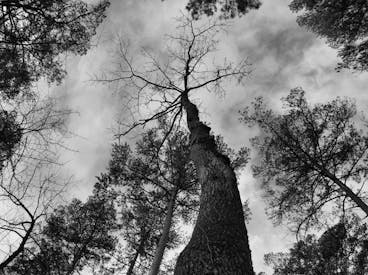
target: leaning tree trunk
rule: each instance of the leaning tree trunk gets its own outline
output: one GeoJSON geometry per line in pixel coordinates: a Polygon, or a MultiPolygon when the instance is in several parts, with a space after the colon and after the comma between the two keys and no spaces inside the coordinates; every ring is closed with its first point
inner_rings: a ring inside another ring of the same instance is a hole
{"type": "Polygon", "coordinates": [[[210,134],[210,128],[199,120],[198,109],[188,98],[187,94],[183,94],[181,100],[187,114],[187,122],[191,137],[191,158],[195,165],[201,187],[200,210],[190,242],[181,253],[177,261],[174,275],[203,275],[207,274],[236,275],[254,275],[251,259],[251,253],[249,248],[247,232],[244,221],[244,216],[235,174],[230,165],[230,159],[218,152],[214,139],[210,134]]]}
{"type": "Polygon", "coordinates": [[[171,227],[174,209],[176,197],[177,197],[177,188],[172,192],[168,206],[168,210],[165,218],[163,230],[156,250],[149,274],[150,275],[156,275],[159,273],[160,267],[163,257],[166,246],[169,239],[169,235],[171,227]]]}
{"type": "Polygon", "coordinates": [[[368,205],[344,183],[333,174],[323,167],[321,165],[315,164],[315,165],[320,173],[334,182],[345,194],[348,197],[354,202],[355,202],[357,206],[361,208],[365,213],[368,217],[368,205]]]}

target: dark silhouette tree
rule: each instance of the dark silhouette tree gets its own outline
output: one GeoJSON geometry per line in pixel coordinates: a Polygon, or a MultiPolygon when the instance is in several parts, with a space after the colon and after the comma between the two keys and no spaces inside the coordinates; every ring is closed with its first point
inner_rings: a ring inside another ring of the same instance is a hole
{"type": "Polygon", "coordinates": [[[3,167],[5,161],[9,160],[13,154],[21,140],[22,134],[21,126],[19,124],[16,120],[16,114],[14,113],[4,110],[0,112],[0,174],[3,167]]]}
{"type": "MultiPolygon", "coordinates": [[[[20,240],[13,250],[10,249],[9,253],[5,257],[0,264],[0,274],[3,274],[5,268],[21,254],[24,250],[26,245],[29,241],[37,223],[44,214],[44,212],[33,211],[33,209],[23,201],[24,193],[20,193],[13,190],[9,186],[8,188],[2,185],[0,187],[2,200],[4,209],[8,206],[7,203],[11,202],[13,207],[20,212],[17,213],[18,215],[24,214],[19,211],[24,211],[25,216],[22,215],[21,218],[14,217],[13,219],[6,217],[5,219],[3,214],[0,218],[1,223],[0,224],[1,235],[4,235],[3,240],[5,245],[6,238],[9,234],[13,233],[20,237],[20,240]]],[[[40,192],[34,198],[39,201],[41,199],[43,190],[43,183],[40,187],[40,192]]],[[[37,203],[36,211],[39,205],[37,203]]]]}
{"type": "Polygon", "coordinates": [[[51,82],[60,82],[65,75],[60,58],[61,53],[70,52],[74,54],[85,54],[91,45],[91,39],[104,17],[104,12],[110,2],[102,1],[96,5],[89,5],[79,0],[64,0],[55,2],[51,0],[2,0],[0,4],[0,91],[1,97],[13,98],[19,94],[29,94],[32,83],[38,80],[42,77],[46,77],[51,82]]]}
{"type": "Polygon", "coordinates": [[[95,186],[94,193],[85,203],[75,199],[69,204],[64,206],[60,206],[46,219],[46,223],[42,230],[39,234],[33,234],[33,238],[34,244],[24,249],[22,253],[7,270],[10,274],[22,274],[37,275],[41,274],[50,275],[54,274],[65,275],[70,275],[82,270],[85,266],[99,262],[101,258],[107,257],[108,253],[114,250],[116,241],[111,232],[117,228],[115,214],[114,201],[116,194],[108,189],[109,183],[108,177],[101,177],[95,186]]]}
{"type": "Polygon", "coordinates": [[[367,225],[363,223],[357,216],[349,219],[344,222],[340,222],[327,230],[318,238],[314,235],[307,235],[306,238],[295,243],[288,253],[270,253],[265,255],[265,262],[274,268],[274,275],[292,275],[296,274],[305,275],[362,275],[367,273],[368,269],[368,252],[367,225]]]}
{"type": "Polygon", "coordinates": [[[21,104],[7,102],[14,111],[10,112],[3,110],[2,114],[5,116],[0,133],[5,138],[1,140],[0,198],[2,207],[0,215],[0,235],[3,247],[10,243],[6,253],[2,251],[0,263],[0,270],[2,270],[20,254],[31,239],[32,231],[36,229],[37,224],[50,209],[66,185],[61,180],[57,181],[51,167],[55,162],[54,151],[56,145],[60,150],[59,130],[63,131],[65,125],[64,121],[69,112],[57,110],[52,99],[42,101],[28,101],[21,104]]]}
{"type": "Polygon", "coordinates": [[[346,68],[362,71],[368,70],[368,20],[367,16],[368,4],[366,0],[338,0],[334,1],[318,0],[314,1],[306,0],[293,0],[290,5],[290,9],[295,12],[305,12],[298,16],[297,22],[302,26],[315,33],[319,36],[327,39],[327,43],[332,47],[338,49],[338,56],[341,58],[342,62],[338,64],[337,69],[340,70],[346,68]]]}
{"type": "Polygon", "coordinates": [[[358,208],[368,215],[368,208],[364,186],[366,180],[368,159],[367,153],[368,147],[368,137],[365,131],[358,128],[355,123],[356,115],[356,106],[351,100],[338,98],[328,103],[312,106],[308,104],[303,90],[299,88],[292,90],[284,100],[285,114],[278,114],[268,108],[260,97],[253,104],[253,109],[246,108],[242,113],[242,120],[250,126],[257,125],[262,133],[251,141],[253,145],[258,151],[258,162],[253,166],[254,175],[261,179],[270,207],[271,217],[279,223],[284,217],[296,223],[298,231],[317,224],[320,219],[334,207],[341,214],[348,208],[358,208]]]}
{"type": "MultiPolygon", "coordinates": [[[[179,256],[175,270],[175,275],[186,274],[253,274],[253,269],[243,211],[234,170],[228,157],[221,153],[217,147],[214,136],[210,135],[210,127],[200,120],[198,107],[191,101],[191,95],[206,89],[212,92],[224,92],[222,81],[226,79],[232,79],[240,82],[249,74],[248,65],[245,60],[236,65],[225,62],[222,66],[213,67],[205,63],[216,48],[216,35],[224,25],[213,23],[201,26],[195,26],[192,20],[185,18],[179,24],[179,35],[169,36],[171,45],[166,50],[167,57],[162,61],[147,53],[152,67],[142,72],[138,70],[138,66],[132,62],[123,43],[121,43],[120,52],[121,62],[116,72],[101,81],[115,85],[123,83],[126,96],[130,95],[141,104],[146,98],[154,110],[151,116],[133,122],[123,134],[126,134],[138,126],[146,124],[161,117],[168,115],[169,119],[168,125],[174,125],[180,121],[184,112],[190,133],[190,157],[194,164],[201,187],[200,209],[190,242],[179,256]]],[[[134,115],[134,106],[130,105],[131,111],[134,115]]]]}
{"type": "Polygon", "coordinates": [[[66,73],[62,70],[61,54],[68,52],[75,54],[85,54],[92,44],[91,40],[98,26],[104,17],[104,13],[108,5],[108,1],[103,1],[95,5],[90,5],[78,0],[64,0],[60,1],[40,0],[5,0],[0,2],[0,167],[0,196],[3,207],[0,216],[0,234],[4,244],[8,238],[13,239],[13,244],[9,245],[8,254],[1,258],[0,268],[3,269],[19,255],[30,240],[31,234],[40,218],[47,213],[49,207],[64,186],[57,183],[51,174],[41,175],[43,171],[48,171],[52,163],[55,163],[55,152],[51,153],[51,148],[61,145],[59,138],[64,126],[64,120],[69,111],[56,109],[52,100],[42,98],[34,92],[32,85],[44,76],[49,82],[59,83],[66,73]]]}

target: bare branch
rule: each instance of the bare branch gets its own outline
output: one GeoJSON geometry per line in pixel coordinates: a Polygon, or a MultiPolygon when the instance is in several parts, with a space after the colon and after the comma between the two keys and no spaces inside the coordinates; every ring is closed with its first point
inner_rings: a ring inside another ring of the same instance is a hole
{"type": "Polygon", "coordinates": [[[208,59],[215,54],[218,43],[217,37],[220,31],[226,29],[227,25],[223,22],[218,22],[211,20],[201,25],[184,15],[178,20],[177,34],[165,36],[168,41],[165,52],[167,56],[158,56],[144,48],[142,58],[138,63],[133,61],[128,52],[129,43],[125,42],[119,37],[118,42],[118,54],[119,62],[114,64],[115,68],[109,73],[105,73],[100,77],[96,77],[95,81],[109,85],[117,85],[122,84],[123,94],[128,100],[126,110],[131,114],[133,122],[125,125],[126,129],[121,132],[118,136],[126,135],[139,126],[143,127],[148,123],[165,116],[171,117],[171,121],[177,121],[177,117],[183,108],[181,100],[182,95],[204,88],[217,92],[224,92],[223,81],[236,78],[238,85],[250,72],[247,60],[234,64],[225,60],[223,64],[208,66],[208,59]],[[138,111],[134,111],[131,103],[135,102],[138,110],[142,105],[141,98],[147,98],[145,108],[152,113],[142,118],[138,111]],[[146,68],[142,73],[136,68],[146,68]]]}

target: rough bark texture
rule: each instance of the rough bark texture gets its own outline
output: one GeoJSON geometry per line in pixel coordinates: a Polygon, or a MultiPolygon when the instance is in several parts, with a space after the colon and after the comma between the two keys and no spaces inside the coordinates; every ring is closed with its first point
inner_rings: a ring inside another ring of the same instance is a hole
{"type": "Polygon", "coordinates": [[[182,104],[187,114],[187,121],[191,136],[191,157],[196,167],[201,188],[200,209],[196,224],[190,241],[178,258],[174,275],[213,275],[217,274],[232,275],[254,275],[243,212],[235,174],[227,157],[219,153],[216,147],[214,139],[210,134],[210,128],[200,121],[197,107],[189,101],[187,94],[182,94],[182,104]]]}
{"type": "Polygon", "coordinates": [[[156,250],[153,262],[150,271],[149,275],[156,275],[159,273],[160,267],[164,253],[169,237],[170,230],[172,222],[173,213],[177,194],[177,190],[174,190],[169,202],[167,214],[165,218],[164,225],[161,237],[160,238],[158,246],[156,250]]]}

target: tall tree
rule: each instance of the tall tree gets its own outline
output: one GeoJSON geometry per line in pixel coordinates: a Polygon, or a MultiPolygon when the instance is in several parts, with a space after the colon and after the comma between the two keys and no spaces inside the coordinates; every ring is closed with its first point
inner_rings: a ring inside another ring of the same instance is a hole
{"type": "MultiPolygon", "coordinates": [[[[132,257],[129,261],[129,266],[127,274],[133,274],[133,270],[137,260],[146,261],[145,265],[150,266],[149,274],[158,274],[166,247],[174,247],[178,242],[178,234],[176,225],[179,221],[188,222],[198,210],[199,198],[199,188],[195,170],[189,156],[189,136],[186,132],[179,129],[171,129],[172,133],[167,138],[167,134],[170,129],[165,120],[160,120],[159,125],[145,132],[137,144],[133,155],[127,145],[114,144],[110,164],[110,175],[115,183],[125,189],[123,196],[123,225],[124,231],[123,238],[128,242],[132,257]]],[[[234,168],[239,169],[245,166],[248,159],[248,152],[245,148],[237,152],[230,149],[219,136],[216,140],[221,151],[229,153],[234,168]]],[[[144,272],[141,266],[140,273],[144,272]]]]}
{"type": "Polygon", "coordinates": [[[29,94],[32,83],[44,76],[51,82],[60,82],[65,74],[60,59],[60,54],[66,52],[77,54],[85,54],[91,45],[91,39],[104,16],[104,12],[108,5],[109,1],[102,1],[96,5],[89,5],[79,0],[62,0],[57,2],[50,0],[2,0],[0,5],[0,92],[2,97],[13,98],[19,94],[29,94]]]}
{"type": "Polygon", "coordinates": [[[248,64],[244,61],[236,65],[224,62],[223,66],[211,67],[206,61],[216,48],[216,35],[223,26],[212,22],[208,25],[196,26],[192,20],[185,18],[179,24],[179,35],[170,36],[170,46],[166,51],[168,56],[162,61],[149,54],[150,63],[153,67],[144,72],[140,72],[132,62],[123,43],[121,43],[120,54],[121,62],[114,75],[103,81],[114,84],[123,83],[139,94],[131,94],[134,99],[138,98],[138,102],[147,97],[155,111],[151,116],[136,121],[122,134],[126,134],[137,126],[146,124],[165,115],[170,115],[169,125],[173,125],[180,120],[185,110],[186,120],[190,133],[190,157],[194,164],[201,187],[200,208],[199,213],[190,242],[181,253],[176,264],[175,274],[253,274],[253,270],[246,227],[239,192],[237,188],[237,180],[229,158],[220,152],[216,144],[214,136],[210,134],[210,127],[200,120],[198,107],[192,102],[191,95],[197,93],[206,88],[213,92],[223,92],[222,80],[229,79],[234,79],[240,82],[250,73],[247,68],[248,64]]]}
{"type": "Polygon", "coordinates": [[[364,0],[337,0],[333,1],[321,0],[312,1],[308,0],[293,0],[290,5],[290,9],[295,12],[305,12],[298,16],[297,22],[302,26],[315,33],[319,36],[327,39],[328,44],[332,47],[338,49],[338,55],[343,60],[338,65],[337,69],[349,68],[355,70],[364,71],[368,70],[368,18],[367,14],[368,8],[368,3],[364,0]]]}
{"type": "Polygon", "coordinates": [[[362,275],[368,273],[368,252],[367,225],[363,223],[356,215],[344,221],[340,222],[327,230],[318,238],[314,235],[308,235],[306,238],[295,243],[288,253],[270,253],[265,255],[265,260],[266,264],[272,266],[274,270],[274,275],[295,275],[293,274],[307,275],[311,274],[316,275],[362,275]]]}
{"type": "Polygon", "coordinates": [[[302,89],[298,88],[292,90],[284,100],[285,114],[278,114],[268,108],[260,97],[253,104],[253,109],[246,108],[242,113],[242,120],[250,126],[257,125],[261,131],[260,135],[252,139],[252,144],[257,150],[259,158],[253,169],[255,176],[261,179],[264,188],[270,205],[271,215],[276,221],[286,218],[296,223],[298,232],[301,228],[307,229],[309,225],[315,225],[324,214],[324,210],[331,211],[331,207],[335,206],[340,215],[348,208],[359,208],[368,215],[368,208],[364,186],[367,174],[368,154],[368,137],[366,132],[358,128],[355,123],[356,115],[356,106],[351,100],[338,98],[328,103],[310,106],[305,97],[305,93],[302,89]]]}

